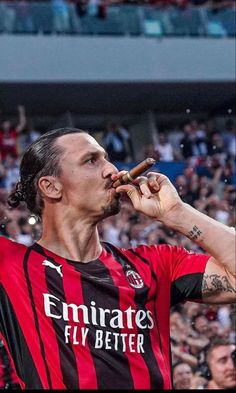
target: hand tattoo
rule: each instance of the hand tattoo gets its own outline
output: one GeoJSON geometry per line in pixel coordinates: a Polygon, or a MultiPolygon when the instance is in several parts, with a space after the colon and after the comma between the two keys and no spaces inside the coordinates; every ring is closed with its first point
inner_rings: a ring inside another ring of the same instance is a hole
{"type": "Polygon", "coordinates": [[[212,293],[227,292],[236,293],[235,289],[231,284],[227,276],[221,276],[217,274],[211,274],[209,275],[205,273],[203,276],[202,291],[202,295],[207,296],[214,294],[212,293]]]}
{"type": "Polygon", "coordinates": [[[195,224],[192,229],[192,230],[187,233],[187,237],[188,237],[192,240],[196,240],[201,236],[202,232],[195,224]]]}

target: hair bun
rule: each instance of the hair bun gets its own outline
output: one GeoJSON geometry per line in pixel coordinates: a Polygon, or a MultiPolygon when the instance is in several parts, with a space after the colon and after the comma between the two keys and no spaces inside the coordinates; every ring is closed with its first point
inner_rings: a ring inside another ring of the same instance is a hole
{"type": "Polygon", "coordinates": [[[22,200],[23,202],[24,200],[24,195],[22,185],[20,181],[18,183],[17,181],[15,188],[10,194],[8,197],[7,201],[9,205],[10,206],[14,208],[18,206],[22,200]]]}

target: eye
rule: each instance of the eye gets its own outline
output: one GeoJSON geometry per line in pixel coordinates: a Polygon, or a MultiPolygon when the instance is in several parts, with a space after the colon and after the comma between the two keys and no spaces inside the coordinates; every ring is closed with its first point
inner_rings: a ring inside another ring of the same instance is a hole
{"type": "Polygon", "coordinates": [[[91,157],[89,158],[84,162],[86,163],[91,164],[95,163],[96,159],[95,157],[91,157]]]}

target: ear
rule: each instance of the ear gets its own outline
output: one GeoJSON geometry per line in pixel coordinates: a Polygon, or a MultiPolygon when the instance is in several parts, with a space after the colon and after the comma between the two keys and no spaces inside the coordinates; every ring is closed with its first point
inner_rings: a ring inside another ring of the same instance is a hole
{"type": "Polygon", "coordinates": [[[59,178],[57,178],[53,176],[44,176],[39,179],[38,184],[39,189],[41,192],[43,197],[44,196],[50,198],[57,199],[61,198],[62,185],[58,179],[59,178]]]}

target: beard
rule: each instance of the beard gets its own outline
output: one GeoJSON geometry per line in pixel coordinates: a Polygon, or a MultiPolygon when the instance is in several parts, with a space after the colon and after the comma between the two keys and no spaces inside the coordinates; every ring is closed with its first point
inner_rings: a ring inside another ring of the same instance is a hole
{"type": "Polygon", "coordinates": [[[118,194],[116,194],[115,198],[108,204],[107,205],[102,207],[102,211],[103,211],[102,215],[102,219],[106,218],[110,216],[115,215],[119,213],[121,208],[120,197],[120,195],[118,194]]]}

